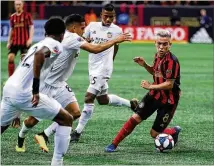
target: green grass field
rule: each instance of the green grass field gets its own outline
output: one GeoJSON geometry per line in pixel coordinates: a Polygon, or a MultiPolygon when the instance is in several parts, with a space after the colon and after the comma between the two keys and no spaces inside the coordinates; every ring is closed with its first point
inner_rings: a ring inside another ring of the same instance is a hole
{"type": "MultiPolygon", "coordinates": [[[[100,106],[96,103],[94,114],[92,118],[87,125],[79,143],[70,145],[67,155],[65,157],[64,164],[69,165],[162,165],[166,164],[175,165],[214,165],[214,146],[213,99],[213,45],[207,45],[194,44],[180,45],[176,44],[172,46],[172,52],[179,58],[181,67],[181,82],[182,96],[174,118],[170,125],[180,125],[183,129],[180,135],[178,146],[168,153],[157,153],[154,148],[153,139],[148,135],[155,116],[151,117],[136,128],[134,132],[121,143],[117,152],[110,154],[104,152],[104,147],[109,144],[127,119],[133,114],[128,108],[120,107],[100,106]]],[[[155,50],[153,44],[122,44],[115,61],[113,76],[109,82],[110,87],[109,92],[128,99],[135,97],[141,99],[147,91],[140,87],[140,83],[143,78],[152,81],[152,77],[141,67],[133,63],[132,59],[136,56],[143,56],[151,64],[155,50]]],[[[1,139],[1,165],[50,165],[53,152],[53,137],[50,138],[50,152],[46,154],[41,152],[39,148],[34,142],[33,138],[34,134],[42,130],[52,122],[47,121],[43,121],[30,132],[26,140],[27,150],[25,153],[16,153],[15,148],[17,135],[19,130],[9,128],[4,134],[1,139]]],[[[87,62],[87,52],[82,52],[72,78],[69,79],[69,84],[75,93],[80,105],[81,109],[83,108],[84,95],[89,83],[88,81],[87,62]]],[[[7,56],[6,43],[2,43],[1,60],[2,64],[1,83],[7,79],[7,56]]],[[[77,121],[73,124],[76,128],[77,121]]],[[[26,117],[26,114],[21,117],[26,117]]]]}

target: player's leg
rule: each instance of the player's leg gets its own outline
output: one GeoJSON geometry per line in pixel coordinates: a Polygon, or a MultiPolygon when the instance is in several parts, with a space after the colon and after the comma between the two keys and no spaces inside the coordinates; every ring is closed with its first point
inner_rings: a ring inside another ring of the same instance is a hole
{"type": "Polygon", "coordinates": [[[0,119],[1,125],[1,134],[2,134],[7,130],[11,123],[12,123],[13,119],[15,119],[19,113],[18,111],[17,113],[17,109],[13,106],[11,99],[7,97],[3,97],[1,103],[0,119]]]}
{"type": "MultiPolygon", "coordinates": [[[[65,110],[69,112],[73,117],[73,120],[75,120],[80,117],[81,113],[80,112],[79,106],[77,102],[71,102],[73,103],[69,103],[65,108],[65,110]]],[[[56,129],[58,125],[55,121],[54,123],[53,123],[47,128],[42,132],[37,135],[42,135],[47,141],[48,139],[48,138],[51,134],[55,133],[56,129]]]]}
{"type": "Polygon", "coordinates": [[[22,127],[18,135],[18,139],[16,147],[16,151],[19,152],[24,152],[26,151],[25,146],[25,139],[27,134],[34,126],[38,124],[39,120],[36,118],[32,116],[30,116],[24,120],[22,126],[22,127]]]}
{"type": "MultiPolygon", "coordinates": [[[[47,89],[42,91],[46,91],[46,94],[51,93],[50,90],[53,91],[55,91],[54,98],[55,99],[61,104],[63,108],[67,111],[73,116],[74,120],[80,117],[81,113],[80,114],[80,109],[76,98],[74,93],[71,88],[67,85],[63,86],[64,87],[56,88],[54,89],[47,85],[45,85],[45,89],[47,89]],[[48,91],[50,92],[47,92],[48,91]]],[[[48,138],[51,134],[55,133],[56,129],[58,124],[54,122],[46,129],[42,132],[38,134],[42,136],[46,139],[47,141],[48,139],[48,138]]]]}
{"type": "Polygon", "coordinates": [[[90,84],[87,90],[85,97],[84,103],[84,107],[81,114],[78,125],[74,132],[72,133],[71,137],[71,141],[75,141],[75,142],[79,141],[80,136],[84,128],[89,120],[92,116],[94,108],[94,101],[97,95],[101,92],[102,88],[105,84],[106,83],[106,79],[103,79],[103,76],[99,76],[95,77],[94,76],[90,76],[90,84]]]}
{"type": "MultiPolygon", "coordinates": [[[[65,154],[68,148],[70,140],[71,127],[72,125],[73,117],[66,111],[65,111],[57,101],[44,95],[40,92],[40,98],[39,103],[36,108],[32,108],[31,98],[30,97],[28,101],[21,102],[23,101],[19,101],[18,108],[19,109],[31,115],[32,116],[37,117],[43,119],[49,119],[54,121],[58,123],[59,125],[56,130],[55,137],[55,144],[54,153],[52,161],[52,165],[62,165],[63,161],[63,157],[65,154]]],[[[39,143],[41,149],[47,151],[49,150],[47,149],[43,149],[43,147],[45,140],[40,139],[38,143],[39,143]]]]}
{"type": "Polygon", "coordinates": [[[8,73],[9,77],[14,73],[15,69],[15,57],[18,51],[18,46],[11,45],[8,55],[8,73]]]}
{"type": "Polygon", "coordinates": [[[99,93],[99,91],[98,91],[94,89],[93,88],[93,93],[90,92],[92,91],[91,89],[89,93],[87,89],[87,91],[85,97],[84,103],[84,107],[82,111],[81,116],[80,116],[78,124],[75,130],[71,135],[71,141],[74,142],[78,142],[82,132],[84,129],[89,120],[92,116],[94,108],[94,101],[96,97],[96,93],[99,93]]]}
{"type": "Polygon", "coordinates": [[[132,117],[127,121],[126,122],[120,130],[114,139],[113,138],[112,144],[108,145],[105,149],[106,152],[114,152],[121,141],[126,138],[129,134],[131,134],[135,127],[139,124],[144,120],[145,120],[153,114],[157,108],[156,105],[153,104],[154,100],[148,93],[141,101],[137,107],[136,109],[136,113],[132,115],[132,117]]]}
{"type": "Polygon", "coordinates": [[[102,86],[102,91],[98,94],[96,98],[99,104],[101,105],[105,105],[120,106],[125,106],[130,108],[134,111],[138,104],[138,100],[136,99],[128,100],[120,97],[114,94],[108,94],[108,83],[107,81],[109,80],[106,80],[106,81],[103,87],[102,86]]]}
{"type": "Polygon", "coordinates": [[[150,132],[152,137],[155,138],[158,134],[162,132],[166,134],[170,134],[173,138],[174,139],[174,143],[176,144],[178,140],[178,136],[181,130],[182,129],[178,126],[173,127],[171,128],[167,128],[168,125],[172,119],[174,115],[175,111],[177,107],[177,104],[172,104],[174,105],[165,105],[158,109],[156,118],[154,122],[153,126],[150,132]]]}

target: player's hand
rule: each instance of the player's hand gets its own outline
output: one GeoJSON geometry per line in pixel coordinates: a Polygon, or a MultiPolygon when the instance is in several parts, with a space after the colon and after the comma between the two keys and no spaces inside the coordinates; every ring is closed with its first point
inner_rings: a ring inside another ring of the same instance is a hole
{"type": "Polygon", "coordinates": [[[7,46],[7,47],[9,50],[11,46],[11,42],[8,41],[7,46]]]}
{"type": "Polygon", "coordinates": [[[139,65],[144,67],[145,63],[145,62],[144,58],[140,57],[136,57],[133,59],[135,63],[139,64],[139,65]]]}
{"type": "Polygon", "coordinates": [[[37,94],[33,94],[33,97],[31,103],[32,101],[32,107],[36,107],[38,105],[39,101],[39,93],[37,94]]]}
{"type": "Polygon", "coordinates": [[[145,89],[150,90],[151,84],[152,83],[150,83],[146,80],[142,80],[141,83],[141,87],[145,89]]]}
{"type": "Polygon", "coordinates": [[[20,126],[20,118],[18,117],[16,118],[12,121],[11,127],[12,126],[14,128],[19,128],[20,126]]]}
{"type": "Polygon", "coordinates": [[[30,39],[28,39],[26,43],[27,48],[28,47],[32,44],[32,40],[30,39]]]}
{"type": "Polygon", "coordinates": [[[131,41],[132,39],[132,37],[130,33],[124,33],[120,35],[116,38],[117,43],[120,43],[126,41],[131,41]]]}

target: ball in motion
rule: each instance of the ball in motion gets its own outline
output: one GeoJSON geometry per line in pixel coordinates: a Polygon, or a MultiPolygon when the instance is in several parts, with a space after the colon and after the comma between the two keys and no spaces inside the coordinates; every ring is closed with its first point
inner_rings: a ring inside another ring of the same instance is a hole
{"type": "Polygon", "coordinates": [[[171,135],[162,133],[158,135],[157,136],[155,139],[155,147],[157,150],[157,151],[161,152],[165,152],[171,150],[174,146],[174,141],[171,135]]]}

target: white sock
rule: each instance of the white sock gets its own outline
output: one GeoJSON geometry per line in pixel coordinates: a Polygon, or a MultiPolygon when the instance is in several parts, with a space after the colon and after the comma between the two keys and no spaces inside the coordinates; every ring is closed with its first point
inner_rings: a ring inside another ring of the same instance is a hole
{"type": "Polygon", "coordinates": [[[29,131],[30,130],[33,128],[28,128],[26,127],[24,122],[23,121],[22,127],[19,133],[19,137],[24,138],[25,138],[25,136],[29,131]]]}
{"type": "Polygon", "coordinates": [[[48,137],[52,134],[56,132],[57,127],[59,126],[58,123],[54,122],[49,126],[49,127],[44,130],[45,135],[48,137]]]}
{"type": "Polygon", "coordinates": [[[109,95],[108,94],[109,100],[109,105],[116,106],[126,106],[130,108],[131,106],[130,101],[126,99],[125,99],[113,94],[109,95]]]}
{"type": "Polygon", "coordinates": [[[88,121],[91,117],[94,109],[94,105],[93,103],[87,104],[85,102],[83,110],[81,114],[77,128],[75,130],[78,132],[76,133],[81,133],[83,130],[88,121]]]}
{"type": "Polygon", "coordinates": [[[56,130],[54,141],[55,146],[54,147],[54,152],[51,164],[51,166],[61,166],[63,163],[63,158],[67,151],[69,146],[70,140],[70,136],[72,128],[67,126],[61,126],[59,124],[56,130]]]}

